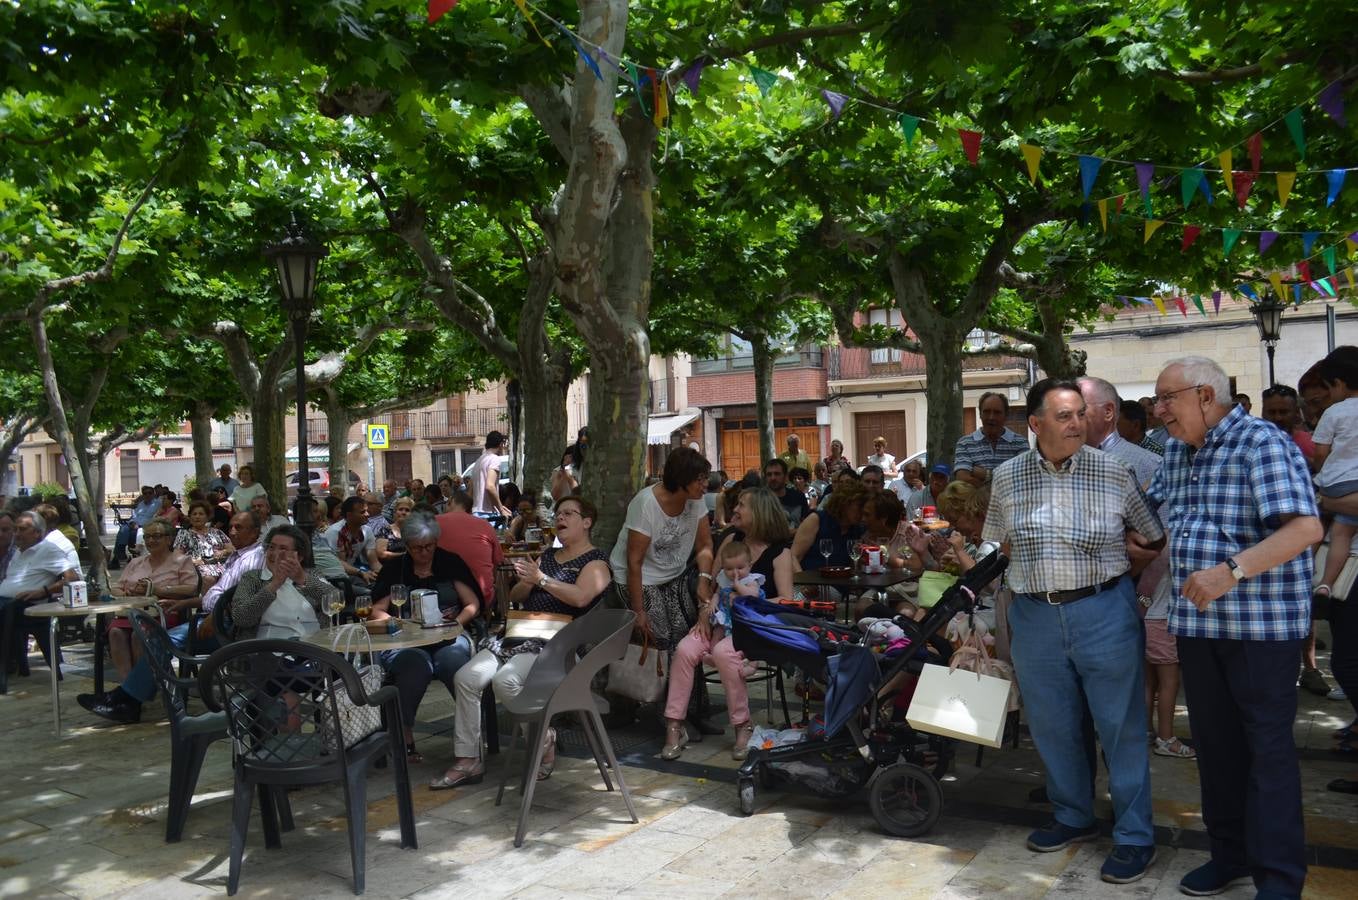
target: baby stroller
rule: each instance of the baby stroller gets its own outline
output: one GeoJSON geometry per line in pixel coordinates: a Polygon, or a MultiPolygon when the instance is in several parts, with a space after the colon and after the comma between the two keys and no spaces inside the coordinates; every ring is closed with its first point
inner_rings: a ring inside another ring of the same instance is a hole
{"type": "Polygon", "coordinates": [[[926,642],[959,612],[970,610],[977,594],[1004,571],[1009,561],[993,543],[989,553],[948,590],[920,623],[900,615],[893,621],[906,633],[907,648],[891,656],[878,655],[861,643],[856,630],[809,616],[786,612],[778,605],[760,601],[740,602],[733,607],[732,642],[747,658],[795,666],[827,685],[824,735],[810,736],[797,743],[765,749],[752,748],[738,773],[739,806],[744,815],[753,813],[756,784],[764,788],[792,788],[828,798],[845,798],[866,787],[872,815],[883,830],[895,836],[914,837],[927,833],[941,816],[943,797],[937,777],[923,766],[925,760],[918,735],[905,722],[892,722],[883,709],[891,701],[877,697],[878,688],[903,672],[918,674],[926,661],[926,642]]]}

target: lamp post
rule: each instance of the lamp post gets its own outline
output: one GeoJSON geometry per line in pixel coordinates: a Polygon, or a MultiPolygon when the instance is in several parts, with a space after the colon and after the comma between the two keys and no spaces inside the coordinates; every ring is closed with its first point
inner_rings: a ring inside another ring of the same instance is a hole
{"type": "Polygon", "coordinates": [[[265,248],[264,253],[276,266],[282,297],[284,311],[291,325],[295,348],[299,466],[299,485],[294,507],[294,523],[309,535],[314,523],[314,503],[309,485],[308,444],[306,422],[305,345],[319,261],[329,253],[324,246],[312,240],[297,222],[294,215],[288,227],[286,236],[265,248]]]}
{"type": "Polygon", "coordinates": [[[1280,337],[1282,313],[1286,308],[1271,291],[1265,293],[1263,299],[1251,307],[1260,336],[1260,340],[1265,344],[1269,367],[1269,387],[1275,386],[1274,359],[1275,349],[1280,337]]]}

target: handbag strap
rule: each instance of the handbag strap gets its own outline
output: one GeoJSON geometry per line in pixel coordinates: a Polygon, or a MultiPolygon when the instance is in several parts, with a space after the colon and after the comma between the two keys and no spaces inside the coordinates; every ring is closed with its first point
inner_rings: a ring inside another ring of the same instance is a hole
{"type": "Polygon", "coordinates": [[[353,623],[337,628],[332,640],[331,650],[339,653],[347,659],[360,653],[372,654],[373,650],[371,640],[371,636],[364,625],[359,623],[353,623]],[[361,644],[356,639],[360,633],[363,639],[361,644]]]}
{"type": "MultiPolygon", "coordinates": [[[[642,647],[642,651],[638,660],[638,664],[644,666],[646,663],[647,657],[652,648],[649,634],[643,634],[642,647]]],[[[655,669],[657,677],[664,677],[662,659],[662,654],[657,650],[655,657],[655,669]]]]}

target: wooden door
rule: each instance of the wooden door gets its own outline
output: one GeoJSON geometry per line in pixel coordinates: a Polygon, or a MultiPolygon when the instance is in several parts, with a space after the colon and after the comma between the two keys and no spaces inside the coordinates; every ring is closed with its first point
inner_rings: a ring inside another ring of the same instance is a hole
{"type": "Polygon", "coordinates": [[[867,457],[874,452],[873,441],[878,435],[886,438],[887,452],[899,459],[907,457],[907,431],[904,411],[891,412],[854,413],[855,442],[855,455],[852,461],[859,468],[867,463],[867,457]]]}
{"type": "Polygon", "coordinates": [[[393,451],[394,450],[383,451],[385,478],[393,480],[402,488],[412,477],[412,467],[411,452],[407,450],[393,451]]]}
{"type": "Polygon", "coordinates": [[[719,467],[727,472],[729,478],[739,480],[749,468],[759,469],[762,465],[759,457],[758,432],[755,419],[723,419],[720,428],[720,458],[719,467]]]}

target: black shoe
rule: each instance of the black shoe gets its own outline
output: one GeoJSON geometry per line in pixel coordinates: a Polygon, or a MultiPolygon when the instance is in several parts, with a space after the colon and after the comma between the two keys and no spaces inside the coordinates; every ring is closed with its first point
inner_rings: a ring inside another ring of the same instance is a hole
{"type": "Polygon", "coordinates": [[[102,697],[95,694],[82,694],[77,696],[77,702],[84,708],[94,714],[117,724],[132,724],[140,721],[142,705],[134,701],[116,699],[110,695],[102,697]]]}
{"type": "Polygon", "coordinates": [[[1328,783],[1327,788],[1330,791],[1349,794],[1358,794],[1358,781],[1346,779],[1335,779],[1328,783]]]}
{"type": "Polygon", "coordinates": [[[1179,882],[1179,892],[1192,896],[1211,896],[1222,893],[1235,884],[1250,880],[1252,875],[1247,868],[1228,866],[1211,859],[1208,862],[1189,872],[1179,882]]]}

